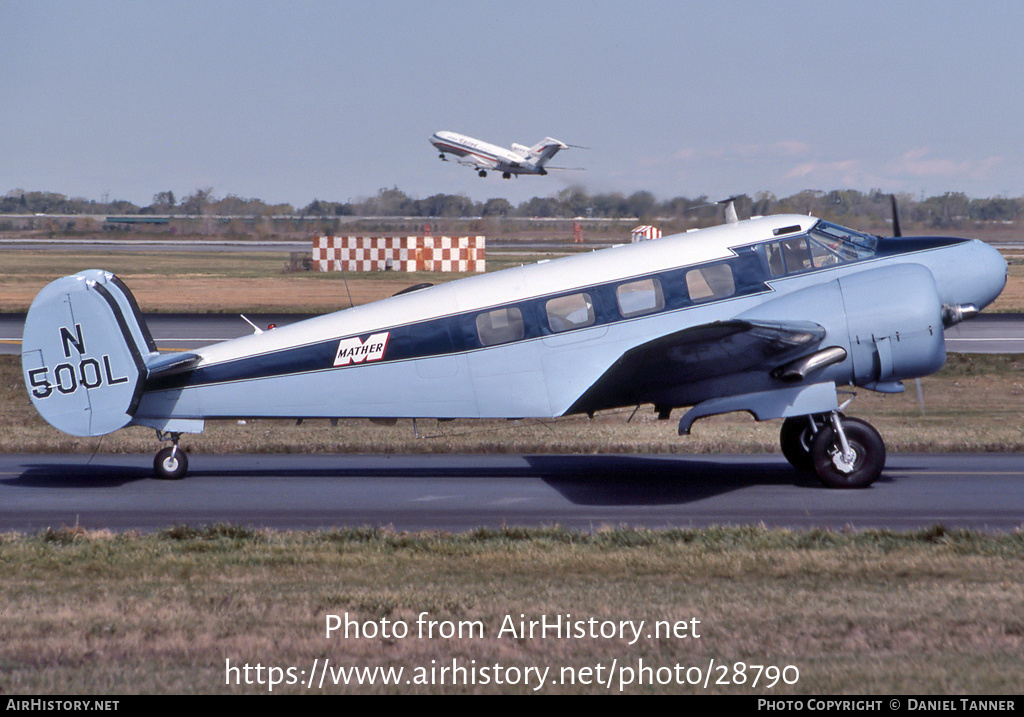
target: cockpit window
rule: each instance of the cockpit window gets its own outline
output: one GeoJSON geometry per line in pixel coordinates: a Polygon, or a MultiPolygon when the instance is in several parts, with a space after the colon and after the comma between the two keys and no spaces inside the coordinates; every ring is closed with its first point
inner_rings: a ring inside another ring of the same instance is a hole
{"type": "Polygon", "coordinates": [[[819,221],[809,233],[762,245],[771,275],[775,277],[828,267],[869,258],[874,255],[879,238],[822,221],[819,221]]]}
{"type": "Polygon", "coordinates": [[[772,242],[764,246],[771,274],[773,277],[802,272],[812,267],[812,256],[808,249],[808,239],[806,235],[801,235],[781,241],[772,242]]]}
{"type": "Polygon", "coordinates": [[[859,232],[823,221],[819,221],[811,231],[810,236],[822,244],[840,258],[839,263],[873,257],[879,241],[877,237],[859,232]]]}

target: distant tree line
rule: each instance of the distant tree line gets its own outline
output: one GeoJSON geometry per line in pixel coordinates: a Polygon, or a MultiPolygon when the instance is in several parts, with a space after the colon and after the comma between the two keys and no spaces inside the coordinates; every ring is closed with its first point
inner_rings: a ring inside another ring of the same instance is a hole
{"type": "MultiPolygon", "coordinates": [[[[709,221],[721,218],[721,208],[708,196],[682,197],[660,200],[649,192],[589,194],[583,187],[570,187],[547,197],[535,197],[516,206],[501,197],[476,202],[463,195],[439,194],[417,200],[396,187],[380,190],[372,197],[343,202],[315,199],[298,210],[290,204],[269,204],[259,199],[245,199],[232,195],[219,198],[207,187],[179,199],[172,191],[158,192],[150,205],[141,207],[125,200],[97,201],[48,192],[13,190],[0,199],[0,214],[53,214],[210,216],[383,217],[430,217],[585,218],[604,219],[635,218],[642,221],[672,220],[709,221]]],[[[782,199],[769,192],[734,197],[740,217],[785,213],[809,214],[866,228],[891,221],[889,195],[876,188],[865,193],[857,190],[804,191],[782,199]]],[[[956,191],[918,199],[909,194],[898,195],[901,222],[938,228],[956,226],[967,221],[1014,222],[1024,218],[1024,197],[971,198],[956,191]]]]}

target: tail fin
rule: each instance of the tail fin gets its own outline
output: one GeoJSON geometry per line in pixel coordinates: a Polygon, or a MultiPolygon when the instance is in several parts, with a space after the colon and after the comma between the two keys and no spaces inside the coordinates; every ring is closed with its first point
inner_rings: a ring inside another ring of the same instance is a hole
{"type": "Polygon", "coordinates": [[[529,149],[529,156],[534,160],[534,164],[539,167],[543,167],[557,152],[563,149],[568,149],[568,145],[547,136],[546,138],[529,149]]]}
{"type": "Polygon", "coordinates": [[[92,270],[56,280],[44,288],[34,300],[26,317],[22,346],[22,363],[25,382],[32,402],[43,418],[56,428],[76,436],[97,436],[117,430],[130,422],[141,398],[147,372],[146,363],[158,357],[155,345],[131,292],[118,278],[109,272],[92,270]]]}

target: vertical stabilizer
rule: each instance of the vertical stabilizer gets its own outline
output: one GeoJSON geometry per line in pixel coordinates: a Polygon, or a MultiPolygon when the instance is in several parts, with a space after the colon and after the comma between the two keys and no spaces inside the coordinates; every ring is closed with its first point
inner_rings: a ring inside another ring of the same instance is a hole
{"type": "Polygon", "coordinates": [[[44,419],[60,430],[78,436],[96,436],[111,432],[129,423],[139,402],[146,373],[146,360],[155,354],[155,346],[132,295],[125,285],[109,272],[91,270],[56,280],[43,289],[32,303],[25,323],[22,346],[22,360],[24,379],[32,402],[44,419]]]}
{"type": "Polygon", "coordinates": [[[529,155],[536,167],[541,167],[555,155],[559,151],[563,149],[567,149],[568,145],[547,136],[546,138],[529,149],[529,155]]]}

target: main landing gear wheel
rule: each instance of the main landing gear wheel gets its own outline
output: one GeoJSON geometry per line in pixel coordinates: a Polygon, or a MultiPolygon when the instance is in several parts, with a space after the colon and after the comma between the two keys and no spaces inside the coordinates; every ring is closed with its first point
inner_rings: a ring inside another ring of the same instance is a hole
{"type": "Polygon", "coordinates": [[[782,453],[791,465],[798,470],[805,473],[814,473],[814,463],[811,453],[811,448],[815,435],[820,429],[822,422],[820,416],[799,416],[785,419],[780,432],[780,444],[782,453]]]}
{"type": "Polygon", "coordinates": [[[872,484],[881,474],[885,461],[885,446],[880,434],[869,424],[858,419],[843,417],[832,417],[815,435],[811,449],[814,471],[826,486],[833,488],[863,488],[872,484]],[[836,429],[835,422],[839,423],[840,433],[836,429]]]}
{"type": "MultiPolygon", "coordinates": [[[[815,473],[814,462],[811,451],[815,436],[830,420],[829,414],[814,414],[814,415],[790,417],[784,420],[780,433],[780,444],[782,453],[791,465],[799,471],[811,474],[815,473]]],[[[845,415],[840,411],[839,415],[842,419],[845,415]]]]}
{"type": "Polygon", "coordinates": [[[156,455],[154,461],[154,470],[158,478],[166,480],[177,480],[184,477],[188,468],[187,454],[176,445],[163,448],[156,455]]]}

